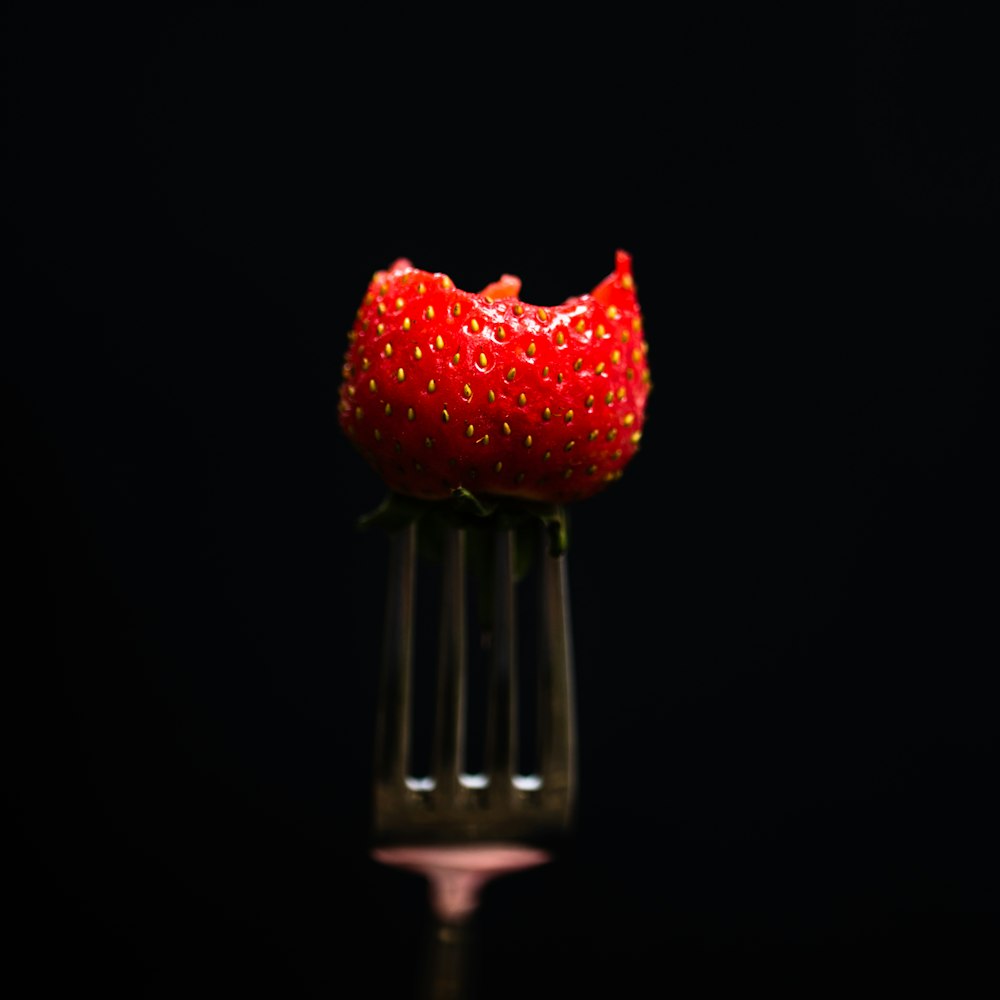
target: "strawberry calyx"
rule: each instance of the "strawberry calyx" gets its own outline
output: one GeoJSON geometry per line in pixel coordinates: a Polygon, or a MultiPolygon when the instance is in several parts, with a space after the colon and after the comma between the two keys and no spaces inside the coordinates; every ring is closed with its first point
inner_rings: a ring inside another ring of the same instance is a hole
{"type": "Polygon", "coordinates": [[[419,522],[421,543],[432,555],[439,551],[441,536],[446,529],[455,528],[491,535],[504,530],[512,530],[516,533],[519,573],[526,570],[531,561],[535,536],[540,525],[545,530],[549,554],[554,557],[564,555],[569,547],[568,521],[565,506],[503,497],[481,497],[464,488],[458,488],[447,500],[428,500],[390,491],[375,508],[358,518],[356,525],[361,532],[376,528],[392,533],[419,522]]]}

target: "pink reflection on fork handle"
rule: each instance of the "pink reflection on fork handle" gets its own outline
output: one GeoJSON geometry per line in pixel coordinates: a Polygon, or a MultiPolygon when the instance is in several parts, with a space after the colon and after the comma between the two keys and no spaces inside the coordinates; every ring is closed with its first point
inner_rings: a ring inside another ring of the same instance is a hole
{"type": "Polygon", "coordinates": [[[463,845],[408,845],[377,848],[372,851],[373,858],[381,863],[415,872],[428,879],[431,905],[438,919],[451,924],[462,923],[474,914],[478,906],[482,889],[488,882],[503,875],[530,868],[549,862],[553,857],[548,851],[524,844],[498,841],[463,845]]]}

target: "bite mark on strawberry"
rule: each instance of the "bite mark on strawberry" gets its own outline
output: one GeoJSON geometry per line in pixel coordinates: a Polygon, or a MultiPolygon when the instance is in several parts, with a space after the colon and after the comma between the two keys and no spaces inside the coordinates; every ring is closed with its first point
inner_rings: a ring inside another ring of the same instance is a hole
{"type": "Polygon", "coordinates": [[[343,364],[338,414],[341,429],[392,492],[424,500],[445,500],[461,489],[480,496],[562,504],[588,498],[619,479],[639,448],[651,384],[642,320],[629,253],[618,250],[614,270],[588,294],[572,297],[557,306],[536,306],[520,300],[521,280],[507,273],[477,294],[458,289],[446,274],[420,270],[404,257],[374,275],[356,315],[343,364]]]}

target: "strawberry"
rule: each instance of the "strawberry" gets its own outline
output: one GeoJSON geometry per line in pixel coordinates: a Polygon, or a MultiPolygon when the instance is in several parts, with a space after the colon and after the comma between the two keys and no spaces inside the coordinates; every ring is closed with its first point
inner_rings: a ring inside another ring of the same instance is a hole
{"type": "Polygon", "coordinates": [[[387,270],[375,273],[356,315],[342,369],[338,417],[344,433],[395,496],[438,502],[459,495],[557,505],[587,499],[621,477],[639,447],[651,382],[630,254],[617,250],[614,270],[588,294],[568,298],[562,305],[539,307],[520,300],[521,280],[507,273],[477,294],[459,290],[446,274],[419,270],[402,257],[387,270]]]}

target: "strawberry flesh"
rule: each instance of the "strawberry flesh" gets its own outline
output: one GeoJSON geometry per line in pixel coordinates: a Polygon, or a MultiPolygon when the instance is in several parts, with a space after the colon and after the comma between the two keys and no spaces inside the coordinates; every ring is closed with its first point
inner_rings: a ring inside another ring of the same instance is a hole
{"type": "Polygon", "coordinates": [[[588,294],[571,297],[560,305],[541,307],[520,300],[520,279],[506,274],[477,294],[458,289],[446,274],[418,269],[404,258],[374,275],[356,315],[343,364],[338,413],[341,429],[393,494],[425,501],[446,500],[460,494],[560,505],[591,497],[619,478],[639,448],[651,384],[642,321],[628,252],[617,250],[614,270],[588,294]]]}

